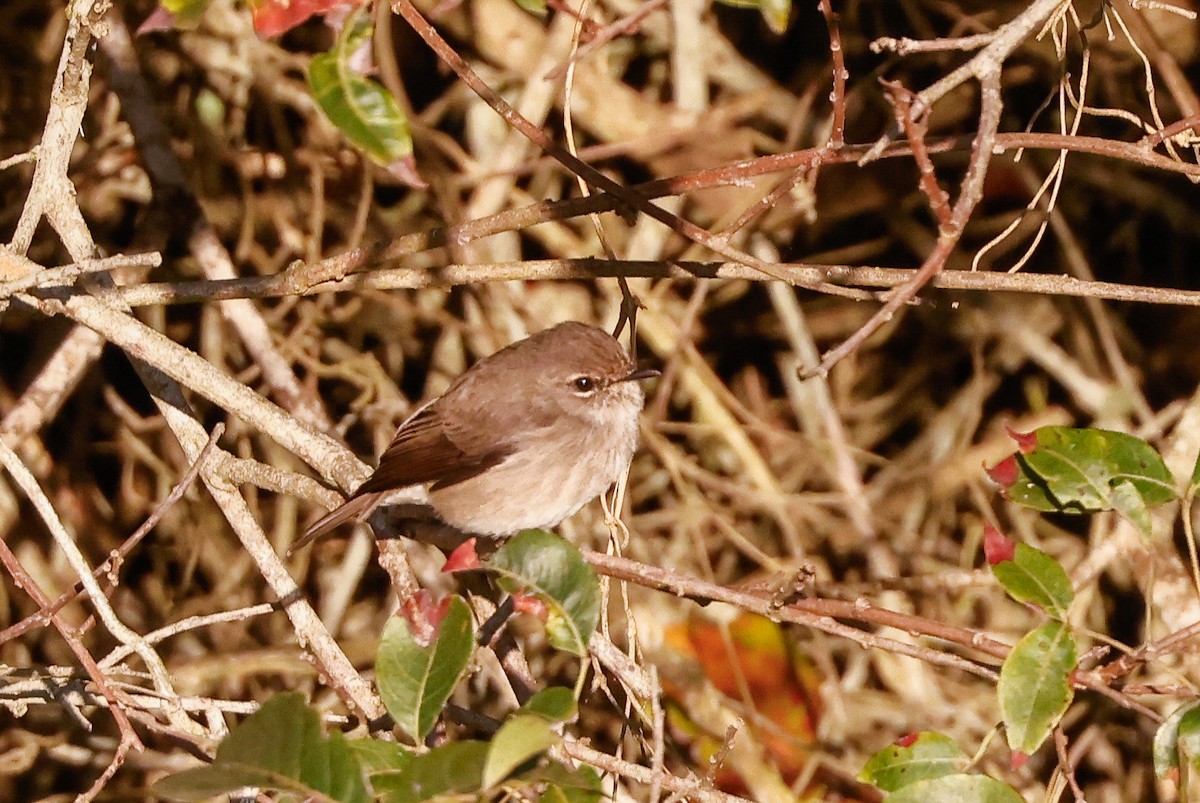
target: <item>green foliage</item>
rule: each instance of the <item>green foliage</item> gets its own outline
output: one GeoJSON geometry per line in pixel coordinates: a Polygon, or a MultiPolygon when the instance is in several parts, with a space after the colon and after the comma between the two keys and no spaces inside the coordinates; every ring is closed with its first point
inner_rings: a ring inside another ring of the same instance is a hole
{"type": "Polygon", "coordinates": [[[1174,479],[1157,451],[1145,441],[1127,434],[1097,429],[1048,426],[1032,432],[1033,445],[1014,455],[1017,468],[1016,479],[1006,488],[1009,498],[1027,507],[1046,512],[1085,513],[1116,509],[1149,535],[1149,518],[1145,508],[1177,498],[1174,479]]]}
{"type": "Polygon", "coordinates": [[[315,100],[324,114],[349,141],[380,165],[394,170],[412,156],[412,143],[407,118],[390,92],[377,82],[368,79],[355,70],[352,61],[361,49],[369,45],[373,33],[368,4],[348,15],[333,49],[312,59],[309,70],[309,86],[315,100]]]}
{"type": "Polygon", "coordinates": [[[773,33],[780,35],[786,31],[792,7],[790,0],[717,0],[725,5],[742,8],[757,9],[768,26],[773,33]]]}
{"type": "Polygon", "coordinates": [[[1001,668],[997,692],[1010,748],[1025,754],[1031,754],[1043,743],[1067,709],[1074,695],[1069,676],[1077,664],[1076,645],[1068,627],[1057,621],[1049,621],[1031,631],[1015,645],[1001,668]]]}
{"type": "Polygon", "coordinates": [[[300,693],[286,693],[271,698],[255,713],[230,732],[221,744],[211,765],[183,771],[163,779],[154,785],[155,794],[174,800],[200,800],[248,786],[253,786],[293,793],[317,801],[338,801],[342,803],[364,803],[369,800],[358,757],[340,733],[334,732],[328,739],[322,738],[319,714],[306,706],[300,693]]]}
{"type": "Polygon", "coordinates": [[[542,530],[525,530],[506,543],[487,564],[487,568],[501,576],[500,584],[510,592],[524,591],[535,595],[548,606],[547,638],[554,647],[581,657],[586,654],[588,641],[598,625],[600,612],[600,588],[595,572],[576,547],[557,536],[542,530]]]}
{"type": "Polygon", "coordinates": [[[1193,768],[1200,769],[1200,702],[1193,701],[1176,708],[1159,727],[1154,738],[1153,755],[1156,773],[1159,778],[1165,778],[1171,770],[1179,767],[1182,758],[1193,768]]]}
{"type": "Polygon", "coordinates": [[[396,723],[413,742],[420,742],[430,732],[450,695],[467,668],[474,646],[473,624],[467,603],[460,596],[451,598],[449,609],[441,623],[436,638],[432,644],[424,646],[417,642],[403,617],[393,617],[386,626],[380,644],[376,660],[377,680],[381,697],[396,723]]]}
{"type": "Polygon", "coordinates": [[[540,16],[545,16],[547,9],[545,0],[515,0],[517,6],[530,13],[540,16]]]}
{"type": "Polygon", "coordinates": [[[1062,566],[1053,558],[1041,551],[1025,544],[1016,544],[1013,560],[1003,561],[991,567],[993,573],[1004,589],[1017,601],[1035,605],[1057,619],[1063,620],[1074,597],[1073,589],[1069,578],[1062,566]]]}
{"type": "Polygon", "coordinates": [[[161,0],[160,6],[173,15],[174,19],[172,23],[174,27],[185,28],[191,27],[198,23],[210,4],[212,0],[161,0]]]}
{"type": "Polygon", "coordinates": [[[219,746],[214,764],[177,773],[155,784],[155,793],[174,800],[199,800],[248,786],[281,791],[314,801],[356,803],[378,800],[388,803],[417,803],[461,795],[471,799],[490,795],[501,788],[539,789],[543,800],[571,803],[593,803],[601,799],[599,777],[590,767],[573,770],[541,757],[559,740],[553,725],[574,717],[576,709],[570,688],[552,687],[536,694],[525,706],[508,718],[490,740],[465,740],[447,743],[420,754],[393,742],[372,739],[346,740],[337,732],[323,739],[318,715],[295,692],[275,696],[233,730],[219,746]]]}
{"type": "Polygon", "coordinates": [[[551,726],[574,717],[576,710],[575,700],[571,690],[561,687],[551,687],[537,693],[513,716],[508,719],[493,738],[483,771],[482,788],[491,788],[507,777],[521,765],[544,752],[558,742],[558,737],[551,726]]]}
{"type": "Polygon", "coordinates": [[[969,758],[952,738],[940,733],[928,731],[916,735],[915,739],[889,745],[870,758],[858,776],[859,780],[873,785],[886,792],[893,792],[912,783],[937,778],[959,772],[966,768],[969,758]]]}
{"type": "Polygon", "coordinates": [[[380,801],[387,803],[417,803],[444,795],[475,793],[483,789],[482,776],[489,750],[489,742],[474,740],[465,740],[446,744],[415,757],[396,773],[376,773],[370,778],[380,801]]]}
{"type": "Polygon", "coordinates": [[[998,780],[985,775],[969,774],[954,774],[910,784],[887,797],[888,803],[1024,803],[1024,799],[1014,789],[998,780]]]}

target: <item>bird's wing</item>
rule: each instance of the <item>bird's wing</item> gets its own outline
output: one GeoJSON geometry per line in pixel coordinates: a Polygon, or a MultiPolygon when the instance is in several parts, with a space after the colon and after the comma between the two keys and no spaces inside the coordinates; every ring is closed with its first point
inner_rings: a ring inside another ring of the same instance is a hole
{"type": "Polygon", "coordinates": [[[486,430],[480,434],[478,425],[466,428],[445,417],[436,402],[421,409],[402,425],[380,458],[378,468],[355,492],[354,496],[393,490],[418,484],[435,483],[438,488],[452,485],[470,478],[499,463],[512,452],[511,445],[496,442],[486,430]],[[471,438],[471,431],[479,433],[471,438]]]}

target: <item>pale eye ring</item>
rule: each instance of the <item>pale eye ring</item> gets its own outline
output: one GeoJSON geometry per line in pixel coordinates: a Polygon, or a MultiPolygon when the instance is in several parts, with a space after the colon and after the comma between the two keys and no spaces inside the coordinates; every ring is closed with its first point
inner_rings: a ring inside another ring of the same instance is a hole
{"type": "Polygon", "coordinates": [[[579,393],[590,393],[594,391],[598,384],[596,380],[591,377],[585,376],[579,376],[572,380],[571,384],[574,390],[579,393]]]}

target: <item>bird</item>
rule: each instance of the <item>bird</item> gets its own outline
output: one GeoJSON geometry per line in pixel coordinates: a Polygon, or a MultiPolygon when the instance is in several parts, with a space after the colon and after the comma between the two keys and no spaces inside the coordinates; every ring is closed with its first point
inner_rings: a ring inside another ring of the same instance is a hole
{"type": "Polygon", "coordinates": [[[420,485],[437,520],[465,534],[498,537],[533,528],[551,529],[604,492],[624,474],[638,445],[638,417],[645,401],[641,381],[660,375],[656,369],[639,369],[615,337],[602,329],[569,320],[520,340],[475,363],[437,397],[419,407],[399,428],[380,457],[377,468],[342,504],[311,525],[288,552],[302,548],[320,536],[349,521],[361,522],[398,491],[420,485]]]}

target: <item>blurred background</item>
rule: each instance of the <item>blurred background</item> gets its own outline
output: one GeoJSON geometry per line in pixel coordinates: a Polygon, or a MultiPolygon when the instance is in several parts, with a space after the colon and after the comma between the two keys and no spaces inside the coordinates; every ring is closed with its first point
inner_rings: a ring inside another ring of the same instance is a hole
{"type": "MultiPolygon", "coordinates": [[[[799,372],[856,331],[879,305],[766,281],[640,277],[633,271],[639,361],[664,372],[650,390],[624,511],[630,558],[730,586],[812,573],[814,594],[855,599],[1015,640],[1036,620],[978,571],[984,519],[1059,558],[1085,598],[1073,623],[1135,647],[1182,624],[1156,611],[1155,590],[1178,566],[1151,577],[1106,544],[1120,524],[1115,517],[1042,516],[1007,506],[982,470],[1014,449],[1005,432],[1054,423],[1122,429],[1169,448],[1200,377],[1194,346],[1200,320],[1190,308],[1025,294],[927,290],[824,377],[802,380],[799,372]]],[[[255,31],[248,7],[214,0],[200,18],[137,35],[155,4],[116,1],[95,54],[88,113],[69,168],[80,209],[104,255],[161,251],[162,267],[118,279],[121,284],[192,282],[207,276],[216,243],[241,277],[265,277],[375,243],[579,194],[575,178],[504,123],[385,5],[373,10],[376,75],[408,115],[413,152],[402,170],[367,159],[318,111],[305,77],[310,58],[332,47],[336,32],[319,16],[270,38],[255,31]]],[[[659,667],[670,719],[666,766],[703,772],[736,717],[744,724],[717,782],[750,799],[877,799],[851,779],[869,755],[908,731],[944,729],[972,753],[998,720],[992,684],[943,667],[634,587],[627,594],[645,664],[659,667]]],[[[607,23],[641,13],[618,37],[579,59],[571,77],[570,125],[580,156],[625,186],[827,144],[834,114],[830,30],[816,3],[798,4],[775,31],[756,7],[598,0],[586,6],[582,43],[607,23]]],[[[291,397],[268,382],[223,302],[139,305],[137,317],[304,420],[339,437],[371,465],[402,419],[475,361],[514,340],[568,318],[614,327],[623,297],[615,278],[495,281],[251,299],[298,388],[291,397]]],[[[992,158],[983,196],[947,269],[1058,274],[1149,287],[1196,289],[1197,189],[1185,176],[1116,158],[1033,149],[992,158]],[[1050,176],[1053,201],[1032,199],[1050,176]]],[[[1076,133],[1128,143],[1200,110],[1194,91],[1199,29],[1192,18],[1121,3],[1086,2],[1015,51],[1004,66],[1002,132],[1057,133],[1074,125],[1086,66],[1085,114],[1076,133]]],[[[100,347],[32,431],[7,418],[0,431],[34,472],[89,558],[97,564],[160,505],[189,464],[122,350],[100,347]]],[[[939,233],[911,156],[811,170],[730,241],[767,262],[917,268],[939,233]]],[[[217,508],[197,485],[124,562],[111,604],[138,631],[273,599],[217,508]]],[[[962,50],[902,55],[870,49],[877,38],[970,36],[992,30],[1025,10],[1027,2],[833,2],[848,81],[840,105],[848,144],[870,144],[894,123],[880,79],[921,90],[969,59],[962,50]]],[[[571,55],[575,19],[558,7],[539,17],[506,0],[469,0],[421,9],[488,84],[558,142],[565,142],[563,77],[546,78],[571,55]]],[[[278,612],[182,633],[159,646],[181,694],[240,702],[299,687],[332,712],[342,705],[302,657],[287,617],[278,612]]],[[[86,788],[111,758],[115,730],[102,716],[89,734],[64,707],[42,704],[0,713],[0,798],[69,798],[86,788]]],[[[0,9],[0,159],[30,150],[40,140],[66,26],[63,4],[9,0],[0,9]]],[[[393,601],[385,573],[345,539],[329,539],[290,560],[289,568],[353,662],[367,670],[393,601]]],[[[1088,801],[1174,799],[1154,778],[1147,747],[1156,723],[1097,696],[1080,700],[1066,724],[1088,801]]],[[[428,248],[368,268],[437,268],[605,255],[592,219],[557,216],[480,239],[428,248]]],[[[8,417],[73,325],[14,303],[0,317],[0,417],[8,417]]],[[[26,500],[3,480],[0,532],[26,569],[54,596],[75,580],[26,500]]],[[[962,138],[933,158],[941,186],[955,199],[979,118],[978,84],[966,82],[935,104],[927,139],[962,138]]],[[[786,174],[709,184],[657,202],[711,232],[724,230],[786,174]]],[[[605,244],[619,258],[668,263],[714,257],[644,215],[601,214],[605,244]]],[[[313,473],[278,444],[197,395],[190,399],[206,425],[227,424],[220,448],[288,472],[313,473]]],[[[187,759],[168,732],[153,733],[106,789],[107,799],[141,799],[147,783],[187,759]]],[[[241,489],[280,553],[323,507],[246,484],[241,489]]],[[[0,643],[0,665],[21,668],[76,665],[55,631],[41,628],[0,643]]],[[[604,751],[639,748],[613,704],[597,690],[585,697],[579,732],[604,751]]],[[[1147,667],[1137,682],[1175,692],[1141,700],[1160,711],[1194,690],[1187,656],[1147,667]]],[[[1057,761],[1046,748],[1018,773],[994,745],[981,766],[1025,791],[1042,789],[1057,761]]],[[[0,171],[0,233],[12,234],[34,169],[25,162],[0,171]]],[[[560,528],[574,543],[602,550],[610,535],[596,504],[560,528]]],[[[544,648],[533,625],[525,643],[536,677],[569,681],[575,669],[544,648]]],[[[36,612],[36,605],[5,575],[0,581],[0,629],[36,612]]],[[[44,266],[72,261],[44,224],[27,255],[44,266]]],[[[459,692],[483,710],[497,702],[486,671],[459,692]]],[[[115,646],[102,627],[83,636],[96,656],[115,646]]],[[[90,609],[74,603],[62,615],[86,628],[90,609]]],[[[623,640],[625,612],[613,602],[613,634],[623,640]]],[[[1161,559],[1181,560],[1167,532],[1161,559]]],[[[1174,154],[1194,160],[1191,142],[1178,142],[1174,154]]]]}

